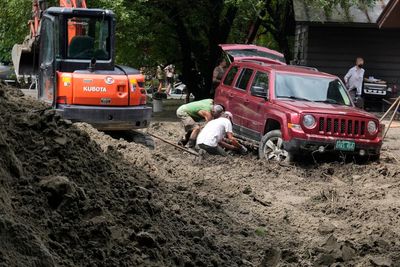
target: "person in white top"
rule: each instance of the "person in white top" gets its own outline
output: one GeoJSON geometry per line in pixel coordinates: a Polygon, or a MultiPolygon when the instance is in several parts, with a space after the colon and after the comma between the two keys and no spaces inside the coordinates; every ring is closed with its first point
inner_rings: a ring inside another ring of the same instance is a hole
{"type": "Polygon", "coordinates": [[[356,65],[349,70],[345,76],[344,79],[345,82],[351,97],[353,101],[357,102],[357,99],[361,98],[363,82],[365,70],[363,68],[364,63],[364,59],[360,57],[359,56],[356,60],[356,65]]]}
{"type": "Polygon", "coordinates": [[[169,95],[170,95],[172,87],[173,87],[174,79],[175,69],[174,65],[171,64],[164,68],[164,69],[167,79],[167,85],[166,94],[169,95]]]}
{"type": "Polygon", "coordinates": [[[206,124],[200,133],[197,138],[197,144],[199,148],[204,150],[210,154],[214,155],[218,155],[227,156],[225,149],[231,150],[235,150],[244,153],[248,151],[244,146],[240,145],[238,141],[233,137],[232,124],[232,114],[226,110],[219,118],[212,120],[206,124]]]}

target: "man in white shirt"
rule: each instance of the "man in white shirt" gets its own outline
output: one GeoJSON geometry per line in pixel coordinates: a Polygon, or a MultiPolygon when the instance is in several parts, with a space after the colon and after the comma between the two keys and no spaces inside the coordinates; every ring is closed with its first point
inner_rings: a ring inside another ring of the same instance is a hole
{"type": "Polygon", "coordinates": [[[171,64],[164,68],[164,69],[167,79],[167,85],[166,94],[169,95],[170,95],[172,87],[173,87],[174,79],[175,69],[174,65],[171,64]]]}
{"type": "Polygon", "coordinates": [[[218,155],[227,156],[225,149],[239,151],[243,153],[247,152],[247,149],[243,146],[239,144],[237,140],[233,137],[232,124],[231,122],[232,118],[232,114],[229,112],[224,112],[219,118],[209,121],[205,126],[200,133],[197,138],[197,144],[199,148],[204,150],[210,154],[214,155],[218,155]]]}
{"type": "Polygon", "coordinates": [[[353,101],[356,102],[357,99],[361,98],[363,82],[365,70],[363,68],[364,62],[363,58],[357,58],[356,61],[356,65],[349,70],[345,76],[344,79],[350,95],[353,101]]]}

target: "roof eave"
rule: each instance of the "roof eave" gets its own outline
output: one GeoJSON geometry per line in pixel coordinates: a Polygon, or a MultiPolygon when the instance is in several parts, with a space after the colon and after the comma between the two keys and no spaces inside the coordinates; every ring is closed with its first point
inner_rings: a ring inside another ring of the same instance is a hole
{"type": "Polygon", "coordinates": [[[391,0],[387,5],[378,19],[377,22],[379,28],[400,28],[400,18],[395,24],[391,24],[389,20],[395,16],[396,16],[396,10],[400,12],[400,0],[391,0]]]}

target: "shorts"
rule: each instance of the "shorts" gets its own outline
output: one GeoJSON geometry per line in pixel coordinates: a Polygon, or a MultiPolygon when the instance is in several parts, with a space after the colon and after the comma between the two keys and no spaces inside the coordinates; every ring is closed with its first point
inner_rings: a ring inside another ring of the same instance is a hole
{"type": "Polygon", "coordinates": [[[350,97],[354,103],[357,108],[364,109],[364,101],[362,97],[363,96],[357,96],[357,89],[355,88],[353,89],[351,89],[347,92],[349,92],[350,97]]]}
{"type": "Polygon", "coordinates": [[[173,77],[167,77],[167,83],[172,85],[174,81],[173,77]]]}
{"type": "Polygon", "coordinates": [[[192,131],[196,126],[199,126],[199,124],[195,122],[195,121],[190,115],[183,111],[180,111],[179,108],[177,112],[177,116],[181,121],[181,122],[186,132],[192,131]]]}
{"type": "Polygon", "coordinates": [[[199,148],[204,150],[208,153],[212,155],[217,155],[226,156],[228,155],[226,151],[220,146],[213,147],[203,144],[199,144],[198,146],[199,148]]]}

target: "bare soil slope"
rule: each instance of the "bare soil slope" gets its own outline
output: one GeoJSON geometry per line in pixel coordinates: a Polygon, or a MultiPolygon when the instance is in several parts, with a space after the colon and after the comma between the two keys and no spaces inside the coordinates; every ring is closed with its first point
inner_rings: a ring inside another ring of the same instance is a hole
{"type": "MultiPolygon", "coordinates": [[[[340,160],[315,164],[311,160],[292,166],[271,164],[258,160],[252,155],[228,158],[210,157],[199,159],[157,141],[155,150],[101,133],[86,124],[69,124],[44,106],[19,95],[18,91],[12,91],[2,88],[0,94],[0,266],[170,266],[400,266],[400,168],[395,158],[399,158],[398,130],[391,132],[381,162],[368,165],[345,163],[340,160]]],[[[154,122],[149,130],[171,141],[177,140],[182,132],[177,122],[154,122]]]]}
{"type": "MultiPolygon", "coordinates": [[[[210,235],[200,223],[196,215],[186,214],[182,215],[169,205],[170,201],[183,202],[183,196],[163,185],[157,173],[149,171],[127,161],[117,148],[110,145],[102,150],[96,140],[67,121],[63,120],[47,107],[21,95],[18,90],[0,87],[0,266],[194,266],[227,265],[234,266],[242,260],[241,252],[229,247],[217,247],[214,237],[210,235]],[[177,200],[171,196],[177,194],[177,200]]],[[[210,214],[220,212],[213,208],[210,208],[210,214]]],[[[141,157],[141,151],[136,151],[137,157],[141,157]]]]}

